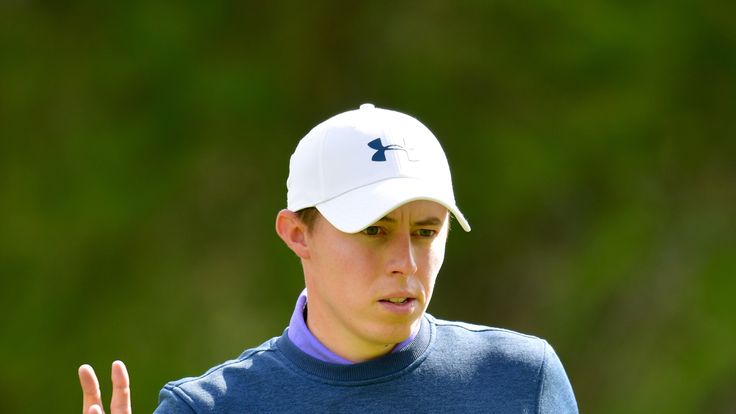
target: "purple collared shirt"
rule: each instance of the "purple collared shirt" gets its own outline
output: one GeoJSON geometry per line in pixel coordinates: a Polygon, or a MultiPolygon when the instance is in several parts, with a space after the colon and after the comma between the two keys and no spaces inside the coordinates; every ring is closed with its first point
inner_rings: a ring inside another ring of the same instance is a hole
{"type": "MultiPolygon", "coordinates": [[[[343,365],[353,364],[353,362],[337,355],[320,342],[311,332],[308,327],[304,318],[305,311],[307,306],[307,291],[305,288],[299,296],[293,313],[290,322],[288,330],[288,337],[300,350],[311,356],[324,362],[343,365]]],[[[418,333],[418,330],[413,330],[410,336],[405,340],[395,346],[391,353],[397,352],[404,348],[412,342],[418,333]]]]}

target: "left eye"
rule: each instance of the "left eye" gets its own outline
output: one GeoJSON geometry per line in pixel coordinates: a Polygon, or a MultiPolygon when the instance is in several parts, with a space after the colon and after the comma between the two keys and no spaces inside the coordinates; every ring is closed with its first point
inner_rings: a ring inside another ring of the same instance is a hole
{"type": "Polygon", "coordinates": [[[418,230],[417,230],[416,234],[421,237],[433,237],[436,233],[436,231],[435,230],[427,229],[420,229],[418,230]]]}

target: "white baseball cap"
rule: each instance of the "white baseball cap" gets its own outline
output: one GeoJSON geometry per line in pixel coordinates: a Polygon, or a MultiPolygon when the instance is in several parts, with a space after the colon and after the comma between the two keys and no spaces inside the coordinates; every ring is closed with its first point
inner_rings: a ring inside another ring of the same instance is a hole
{"type": "Polygon", "coordinates": [[[401,205],[416,200],[434,201],[446,207],[454,216],[465,231],[470,231],[470,226],[456,205],[448,162],[441,145],[429,129],[413,117],[395,111],[377,108],[370,104],[362,104],[360,108],[336,115],[316,126],[300,141],[290,159],[290,169],[287,181],[287,210],[296,211],[313,206],[338,230],[348,233],[356,233],[373,224],[401,205]]]}

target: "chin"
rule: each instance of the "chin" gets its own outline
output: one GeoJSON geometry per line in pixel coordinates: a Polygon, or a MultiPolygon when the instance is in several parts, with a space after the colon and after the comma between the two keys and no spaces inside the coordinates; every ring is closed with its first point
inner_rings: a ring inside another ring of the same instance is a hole
{"type": "Polygon", "coordinates": [[[413,330],[413,326],[417,324],[417,320],[410,321],[398,324],[392,324],[390,327],[385,325],[377,336],[378,342],[386,344],[394,344],[401,343],[412,335],[413,330]]]}

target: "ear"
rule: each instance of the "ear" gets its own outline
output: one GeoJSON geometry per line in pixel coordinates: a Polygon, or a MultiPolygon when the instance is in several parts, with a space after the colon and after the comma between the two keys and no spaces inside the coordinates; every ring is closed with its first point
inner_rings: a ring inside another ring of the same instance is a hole
{"type": "Polygon", "coordinates": [[[277,215],[275,225],[277,234],[296,255],[302,259],[308,259],[310,255],[307,243],[307,227],[299,218],[296,213],[286,209],[282,209],[277,215]]]}

